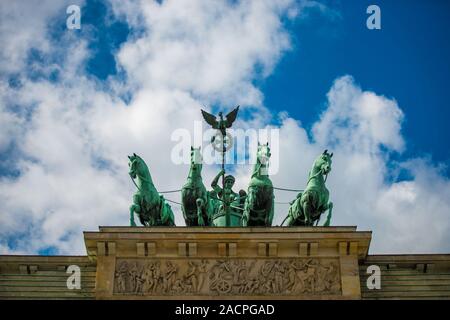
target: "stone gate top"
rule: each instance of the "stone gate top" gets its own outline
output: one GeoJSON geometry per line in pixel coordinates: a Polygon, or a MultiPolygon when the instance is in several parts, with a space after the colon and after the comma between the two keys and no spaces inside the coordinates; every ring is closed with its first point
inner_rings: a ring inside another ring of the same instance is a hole
{"type": "Polygon", "coordinates": [[[132,227],[100,227],[99,232],[84,232],[86,248],[89,258],[97,261],[96,298],[108,299],[283,299],[297,299],[301,298],[322,299],[359,299],[361,295],[358,260],[363,260],[367,256],[371,238],[371,231],[357,231],[355,227],[295,227],[291,228],[273,227],[269,228],[167,227],[138,228],[132,227]]]}

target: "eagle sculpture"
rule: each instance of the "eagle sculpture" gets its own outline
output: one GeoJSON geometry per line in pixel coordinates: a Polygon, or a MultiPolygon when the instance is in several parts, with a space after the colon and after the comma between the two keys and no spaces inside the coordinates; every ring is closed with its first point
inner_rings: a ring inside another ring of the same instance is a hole
{"type": "Polygon", "coordinates": [[[220,131],[224,137],[226,133],[226,129],[231,127],[237,116],[239,110],[239,106],[236,107],[236,108],[225,116],[224,120],[222,112],[219,112],[218,116],[218,120],[217,117],[207,112],[202,109],[201,110],[204,120],[215,129],[220,130],[220,131]]]}

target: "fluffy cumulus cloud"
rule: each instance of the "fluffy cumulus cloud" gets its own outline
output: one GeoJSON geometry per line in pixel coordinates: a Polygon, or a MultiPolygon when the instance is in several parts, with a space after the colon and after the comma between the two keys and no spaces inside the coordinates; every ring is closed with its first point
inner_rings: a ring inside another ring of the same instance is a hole
{"type": "MultiPolygon", "coordinates": [[[[327,180],[334,206],[333,225],[357,225],[360,230],[373,230],[371,253],[449,252],[450,181],[443,173],[443,166],[434,164],[427,157],[404,160],[400,162],[391,160],[393,154],[401,153],[405,147],[405,142],[401,132],[401,127],[404,116],[396,101],[370,91],[363,91],[351,76],[344,76],[336,79],[328,92],[324,112],[313,126],[310,135],[300,122],[285,114],[281,114],[280,136],[278,150],[279,170],[272,178],[274,185],[290,188],[304,188],[308,177],[308,171],[317,156],[325,149],[333,151],[333,169],[327,180]]],[[[280,224],[285,217],[288,207],[287,203],[292,200],[292,193],[277,192],[275,224],[280,224]]],[[[247,168],[239,171],[239,181],[248,181],[249,173],[247,168]]]]}
{"type": "MultiPolygon", "coordinates": [[[[57,14],[65,16],[65,4],[35,11],[34,21],[21,25],[20,16],[34,10],[29,3],[19,3],[17,8],[5,14],[9,20],[2,23],[1,42],[18,55],[2,61],[1,92],[1,147],[8,155],[2,166],[15,173],[3,175],[0,181],[0,225],[2,252],[37,252],[55,247],[60,253],[84,253],[81,230],[94,229],[99,225],[128,225],[128,208],[134,188],[127,173],[127,155],[136,152],[146,160],[159,190],[178,188],[186,177],[188,169],[185,165],[173,165],[170,154],[174,145],[170,133],[179,128],[193,129],[194,120],[200,120],[199,106],[214,103],[228,105],[231,99],[260,110],[259,115],[265,114],[261,103],[262,93],[251,83],[255,78],[267,76],[283,52],[289,48],[289,36],[280,21],[295,4],[288,1],[273,4],[269,1],[232,2],[176,1],[155,2],[143,1],[128,4],[111,3],[111,17],[125,19],[134,31],[116,54],[117,67],[125,76],[125,81],[118,76],[101,83],[83,71],[92,53],[88,48],[88,40],[70,31],[64,32],[57,42],[51,36],[51,24],[57,21],[57,14]],[[25,35],[16,39],[10,35],[13,28],[25,35]],[[29,52],[38,52],[40,60],[30,59],[29,52]],[[125,102],[118,97],[128,93],[132,100],[125,102]],[[49,77],[55,69],[59,74],[56,82],[49,77]],[[29,68],[31,63],[35,72],[30,75],[29,68]],[[28,36],[32,30],[39,35],[28,36]]],[[[211,167],[204,170],[205,179],[211,180],[216,168],[211,167]]],[[[177,225],[183,223],[179,208],[175,205],[177,225]]]]}
{"type": "Polygon", "coordinates": [[[113,7],[117,15],[124,16],[136,27],[144,28],[145,35],[126,43],[118,55],[118,62],[126,70],[130,82],[140,87],[155,88],[163,88],[186,91],[208,103],[223,103],[227,104],[231,101],[240,101],[241,105],[261,105],[262,93],[251,83],[257,73],[263,76],[269,75],[282,53],[290,47],[289,35],[283,27],[280,18],[296,6],[289,0],[281,1],[245,1],[234,3],[230,1],[168,1],[161,5],[154,1],[143,2],[137,7],[124,7],[121,1],[113,1],[113,7]]]}
{"type": "MultiPolygon", "coordinates": [[[[273,126],[273,116],[263,103],[263,94],[254,82],[271,74],[284,53],[290,49],[290,35],[282,23],[283,19],[304,19],[309,11],[316,9],[325,14],[332,11],[313,1],[162,1],[144,1],[126,2],[113,0],[110,4],[111,18],[124,20],[133,31],[115,55],[119,76],[112,76],[102,83],[83,71],[92,54],[87,40],[69,33],[55,42],[47,28],[57,14],[65,13],[65,3],[44,2],[34,9],[32,4],[17,2],[16,7],[1,11],[0,40],[4,48],[0,65],[0,159],[4,174],[0,175],[0,253],[35,253],[51,249],[60,254],[85,254],[81,231],[96,229],[98,225],[128,225],[128,208],[134,188],[128,176],[126,155],[136,152],[147,161],[158,190],[179,188],[186,178],[188,166],[173,164],[170,156],[175,143],[170,134],[181,127],[193,132],[195,120],[200,120],[199,106],[241,104],[251,115],[237,124],[244,128],[273,126]],[[32,66],[45,76],[32,76],[24,70],[30,67],[29,52],[36,49],[43,58],[32,66]],[[33,19],[22,25],[19,18],[30,12],[33,19]],[[59,76],[56,82],[48,76],[56,70],[59,76]],[[12,37],[12,29],[20,36],[12,37]],[[126,93],[131,99],[121,99],[126,93]]],[[[326,108],[309,135],[300,122],[285,113],[279,114],[279,172],[272,177],[275,185],[296,188],[303,187],[313,159],[326,148],[334,150],[333,170],[328,180],[335,206],[334,225],[354,225],[374,231],[373,252],[419,252],[448,251],[450,182],[440,174],[440,167],[425,158],[392,163],[390,154],[402,152],[406,147],[401,131],[403,114],[395,100],[361,89],[349,75],[336,79],[326,98],[326,108]],[[397,172],[407,172],[407,179],[398,180],[397,172]],[[428,232],[422,232],[426,223],[428,232]]],[[[242,166],[236,169],[238,187],[246,188],[250,167],[242,166]]],[[[275,224],[281,223],[288,207],[280,203],[276,211],[275,224]]],[[[204,166],[204,181],[210,181],[217,170],[217,166],[204,166]]],[[[293,194],[277,193],[277,202],[292,201],[293,194]]],[[[177,225],[183,224],[179,207],[174,204],[177,225]]],[[[171,199],[179,201],[179,196],[167,195],[171,199]]]]}
{"type": "Polygon", "coordinates": [[[50,44],[46,35],[49,21],[65,4],[50,0],[41,1],[38,5],[27,5],[26,1],[18,1],[8,2],[4,1],[0,3],[0,37],[2,45],[2,49],[0,55],[2,62],[0,66],[0,71],[13,72],[17,72],[24,68],[26,57],[30,48],[37,48],[48,53],[50,49],[50,44]]]}
{"type": "MultiPolygon", "coordinates": [[[[335,225],[357,225],[360,229],[373,230],[373,240],[370,252],[385,253],[431,252],[448,252],[450,223],[448,218],[450,213],[450,181],[442,174],[443,168],[434,164],[427,158],[408,159],[401,162],[390,161],[390,155],[401,151],[406,147],[401,131],[403,114],[396,101],[370,91],[363,91],[349,75],[336,79],[327,96],[326,109],[313,127],[310,140],[302,125],[287,116],[281,125],[280,164],[281,170],[274,179],[276,185],[295,186],[298,180],[304,183],[307,179],[307,171],[317,155],[325,149],[330,149],[334,152],[333,161],[333,170],[327,181],[335,208],[333,220],[335,225]]],[[[281,194],[280,202],[289,200],[288,196],[281,194]]],[[[278,222],[283,216],[283,211],[280,207],[278,222]]]]}

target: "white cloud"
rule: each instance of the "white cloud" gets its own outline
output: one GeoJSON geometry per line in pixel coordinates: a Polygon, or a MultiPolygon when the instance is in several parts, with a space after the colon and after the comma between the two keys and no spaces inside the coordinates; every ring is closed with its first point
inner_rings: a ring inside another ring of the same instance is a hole
{"type": "MultiPolygon", "coordinates": [[[[61,43],[56,44],[48,40],[44,26],[38,29],[41,38],[54,45],[61,62],[57,67],[62,79],[56,83],[22,77],[20,88],[11,88],[3,81],[2,99],[10,105],[16,104],[28,111],[16,113],[24,124],[20,134],[16,134],[17,169],[21,171],[18,178],[3,178],[0,182],[0,230],[2,241],[29,229],[28,236],[22,236],[15,249],[30,252],[36,252],[49,246],[55,246],[64,254],[84,253],[81,231],[103,225],[126,225],[128,221],[128,208],[134,188],[127,174],[127,155],[135,152],[143,156],[150,168],[155,183],[159,191],[181,186],[187,175],[187,166],[174,166],[170,161],[170,153],[174,144],[170,139],[171,132],[180,127],[192,128],[193,120],[200,120],[199,107],[214,100],[229,105],[229,100],[260,107],[261,93],[252,83],[257,65],[267,75],[283,51],[289,48],[288,34],[282,27],[280,19],[289,6],[289,2],[274,5],[270,2],[257,1],[234,4],[228,2],[216,3],[217,7],[202,1],[180,3],[177,7],[170,0],[161,4],[146,2],[137,7],[133,6],[126,7],[128,16],[144,14],[146,18],[139,27],[148,30],[139,38],[131,38],[117,54],[118,64],[126,73],[128,82],[124,85],[111,80],[111,88],[132,91],[132,99],[128,105],[116,98],[114,93],[100,90],[97,83],[83,75],[84,65],[90,54],[84,41],[65,34],[61,43]]],[[[212,179],[215,168],[204,168],[205,182],[212,179]]],[[[177,224],[182,224],[182,216],[175,205],[177,224]]],[[[39,26],[43,25],[50,13],[40,15],[39,26]]],[[[32,41],[28,41],[28,50],[37,45],[32,41]]],[[[43,69],[56,67],[44,65],[43,69]]]]}
{"type": "Polygon", "coordinates": [[[321,117],[320,121],[316,123],[313,129],[315,139],[319,144],[332,146],[336,143],[345,141],[345,147],[362,152],[374,153],[379,152],[380,147],[383,146],[395,151],[401,151],[404,146],[404,142],[400,132],[403,115],[396,102],[382,96],[378,96],[372,92],[364,92],[358,87],[353,84],[353,80],[349,75],[336,80],[332,89],[328,94],[328,99],[329,105],[325,113],[321,117]]]}
{"type": "MultiPolygon", "coordinates": [[[[391,162],[389,153],[403,150],[405,144],[400,131],[403,114],[395,101],[368,91],[364,91],[347,75],[336,80],[329,92],[326,109],[319,120],[313,125],[311,142],[300,124],[287,117],[281,126],[280,165],[281,171],[274,179],[274,184],[296,188],[305,188],[308,170],[318,154],[327,148],[334,152],[332,173],[328,177],[328,184],[334,206],[333,225],[357,225],[359,229],[373,230],[373,239],[370,252],[381,253],[443,252],[450,250],[449,240],[450,220],[450,180],[441,173],[441,168],[435,166],[430,161],[419,158],[397,163],[391,162]],[[399,169],[404,170],[409,178],[407,181],[391,182],[393,176],[399,169]]],[[[286,215],[282,212],[288,207],[279,205],[275,221],[279,223],[286,215]]],[[[290,201],[292,196],[279,192],[277,201],[290,201]]]]}
{"type": "Polygon", "coordinates": [[[381,189],[373,209],[379,216],[376,222],[377,229],[383,230],[383,233],[374,235],[376,247],[383,248],[378,242],[386,242],[386,250],[390,252],[448,252],[450,248],[450,238],[449,234],[450,226],[450,180],[442,177],[442,169],[435,166],[426,159],[412,159],[400,165],[409,172],[413,179],[390,184],[381,189]]]}
{"type": "Polygon", "coordinates": [[[0,152],[5,152],[10,145],[13,141],[14,137],[20,132],[19,128],[22,123],[21,119],[14,114],[4,109],[4,105],[0,103],[0,152]]]}
{"type": "Polygon", "coordinates": [[[225,1],[165,1],[161,4],[152,1],[144,2],[138,8],[131,6],[122,7],[122,1],[113,1],[116,11],[125,15],[129,21],[142,21],[146,31],[146,35],[124,45],[118,56],[119,63],[127,72],[129,79],[143,87],[176,89],[185,91],[210,102],[220,102],[227,105],[238,101],[242,104],[260,106],[262,97],[261,92],[251,82],[257,70],[263,76],[269,75],[281,54],[290,47],[289,35],[284,29],[279,17],[294,6],[292,1],[282,1],[245,1],[235,4],[225,1]]]}
{"type": "Polygon", "coordinates": [[[52,29],[60,27],[54,24],[57,18],[65,20],[66,16],[66,8],[71,4],[84,5],[84,0],[66,0],[62,1],[48,0],[43,0],[33,4],[25,0],[17,0],[15,1],[4,1],[0,2],[0,42],[2,45],[2,50],[0,50],[0,72],[22,72],[26,66],[26,62],[30,47],[48,54],[54,49],[48,36],[52,29]]]}
{"type": "MultiPolygon", "coordinates": [[[[85,41],[66,36],[57,46],[47,38],[47,21],[56,14],[53,7],[39,15],[39,21],[23,26],[19,23],[5,27],[2,19],[1,29],[16,28],[19,34],[30,34],[30,27],[36,35],[24,37],[23,43],[17,43],[7,36],[0,39],[7,45],[6,51],[21,47],[17,56],[0,62],[0,69],[5,75],[24,69],[27,50],[36,46],[51,57],[54,48],[58,55],[64,54],[60,65],[45,65],[41,68],[58,68],[62,80],[56,83],[22,77],[20,88],[9,87],[4,77],[0,78],[1,99],[0,118],[0,150],[15,142],[14,159],[20,172],[18,177],[0,178],[0,253],[17,252],[35,253],[49,246],[55,246],[63,254],[84,254],[82,230],[96,230],[98,225],[126,225],[128,221],[128,208],[134,188],[127,174],[127,155],[136,152],[147,161],[158,190],[180,188],[189,172],[187,166],[171,164],[170,157],[174,142],[170,140],[171,133],[179,127],[193,131],[193,120],[200,120],[199,106],[215,103],[228,107],[237,103],[257,110],[253,119],[237,123],[242,127],[265,127],[272,115],[263,105],[263,93],[252,83],[255,79],[269,75],[284,52],[290,48],[290,37],[281,22],[282,16],[302,17],[302,9],[314,7],[312,1],[303,6],[289,1],[256,1],[238,3],[201,1],[129,2],[113,1],[114,13],[143,31],[135,34],[122,46],[116,56],[118,65],[127,75],[125,84],[112,78],[107,81],[113,91],[106,91],[82,72],[90,54],[85,41]],[[131,91],[132,99],[128,104],[117,98],[116,91],[131,91]],[[12,238],[18,243],[13,249],[5,241],[12,238]],[[22,106],[20,110],[10,111],[12,105],[22,106]],[[14,68],[7,66],[17,60],[14,68]]],[[[449,182],[432,163],[417,159],[398,164],[413,177],[407,181],[394,183],[386,182],[391,175],[389,152],[402,152],[405,146],[401,131],[403,113],[394,100],[363,90],[356,85],[351,77],[343,77],[336,80],[329,92],[327,108],[314,126],[311,141],[301,123],[283,113],[280,129],[280,171],[273,179],[275,185],[294,188],[304,188],[307,173],[315,157],[327,147],[335,152],[332,174],[328,181],[335,206],[334,224],[357,225],[362,229],[374,229],[373,249],[377,252],[447,251],[449,182]],[[433,233],[419,232],[425,222],[433,233]],[[411,241],[420,242],[420,246],[411,246],[411,241]],[[427,223],[425,211],[432,219],[427,223]]],[[[251,168],[237,167],[237,188],[245,188],[251,168]]],[[[204,182],[210,181],[218,168],[204,165],[204,182]]],[[[288,207],[279,204],[274,222],[279,223],[285,216],[288,207]]],[[[277,201],[290,201],[296,195],[277,192],[277,201]]],[[[22,11],[18,8],[7,21],[14,23],[22,11]]],[[[182,217],[178,207],[174,204],[177,224],[182,224],[182,217]]],[[[170,199],[179,200],[177,195],[167,195],[170,199]]],[[[28,4],[24,10],[33,12],[28,4]]]]}

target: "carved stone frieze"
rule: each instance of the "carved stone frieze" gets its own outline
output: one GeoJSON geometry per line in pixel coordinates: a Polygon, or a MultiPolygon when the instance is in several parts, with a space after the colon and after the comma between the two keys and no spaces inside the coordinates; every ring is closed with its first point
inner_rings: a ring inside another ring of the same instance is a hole
{"type": "Polygon", "coordinates": [[[289,296],[308,295],[341,295],[341,284],[338,260],[331,258],[309,259],[238,259],[191,259],[117,259],[114,278],[114,295],[181,296],[225,296],[229,295],[240,296],[283,295],[289,296]]]}

